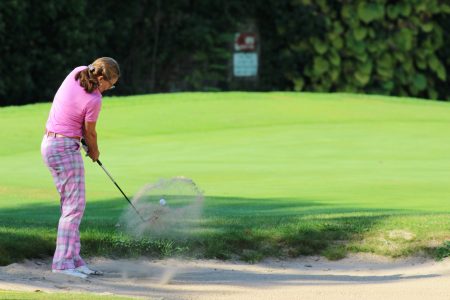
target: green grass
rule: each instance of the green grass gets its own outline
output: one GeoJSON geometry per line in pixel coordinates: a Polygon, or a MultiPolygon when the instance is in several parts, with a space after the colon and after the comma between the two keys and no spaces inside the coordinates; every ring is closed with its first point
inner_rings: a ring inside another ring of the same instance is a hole
{"type": "MultiPolygon", "coordinates": [[[[127,204],[97,165],[85,159],[88,203],[81,227],[82,255],[134,256],[138,255],[165,256],[177,254],[225,259],[235,257],[254,262],[266,256],[295,256],[309,254],[322,254],[333,259],[341,258],[349,252],[369,252],[396,257],[423,252],[438,258],[450,233],[450,104],[414,99],[342,94],[275,93],[184,93],[160,95],[105,98],[98,126],[101,160],[126,192],[131,195],[146,183],[179,175],[191,178],[205,191],[206,197],[202,227],[189,240],[151,239],[134,240],[116,230],[115,225],[119,216],[127,204]]],[[[6,264],[27,257],[49,256],[53,254],[59,208],[59,200],[51,178],[40,156],[40,144],[50,104],[39,104],[20,107],[0,108],[0,179],[0,264],[6,264]]]]}
{"type": "Polygon", "coordinates": [[[92,293],[55,293],[33,292],[26,292],[8,291],[0,290],[0,299],[6,299],[11,300],[15,299],[20,300],[110,300],[108,299],[117,300],[126,300],[137,299],[135,298],[125,297],[105,295],[96,295],[92,293]]]}

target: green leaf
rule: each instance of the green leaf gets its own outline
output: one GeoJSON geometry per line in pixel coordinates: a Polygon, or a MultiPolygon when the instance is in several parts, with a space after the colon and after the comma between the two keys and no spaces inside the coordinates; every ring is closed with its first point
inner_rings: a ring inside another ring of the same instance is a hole
{"type": "Polygon", "coordinates": [[[317,38],[311,38],[311,42],[313,46],[317,53],[321,55],[325,53],[328,49],[328,45],[324,42],[317,38]]]}
{"type": "Polygon", "coordinates": [[[368,60],[366,62],[359,65],[358,66],[358,72],[359,72],[365,75],[370,75],[372,71],[373,67],[372,61],[368,60]]]}
{"type": "Polygon", "coordinates": [[[422,74],[420,73],[418,73],[414,75],[413,80],[413,84],[415,88],[419,91],[422,91],[426,89],[427,85],[427,81],[426,77],[422,74]]]}
{"type": "Polygon", "coordinates": [[[441,6],[441,10],[443,13],[450,14],[450,4],[442,4],[441,6]]]}
{"type": "Polygon", "coordinates": [[[437,91],[432,88],[429,88],[427,92],[428,92],[428,94],[429,98],[430,98],[434,100],[435,100],[438,98],[438,94],[437,91]]]}
{"type": "Polygon", "coordinates": [[[329,51],[329,57],[328,55],[329,60],[332,65],[337,67],[340,66],[341,60],[340,56],[336,50],[335,49],[331,49],[330,53],[329,51]]]}
{"type": "Polygon", "coordinates": [[[333,32],[337,34],[342,34],[344,31],[344,29],[342,25],[339,21],[334,21],[333,24],[333,32]]]}
{"type": "Polygon", "coordinates": [[[352,19],[354,15],[354,11],[352,6],[347,4],[342,6],[341,15],[343,19],[352,19]]]}
{"type": "Polygon", "coordinates": [[[387,81],[383,83],[382,86],[385,91],[392,91],[394,89],[395,85],[393,81],[387,81]]]}
{"type": "Polygon", "coordinates": [[[399,9],[400,14],[406,17],[410,16],[411,14],[411,5],[407,2],[402,2],[396,5],[400,8],[399,9]]]}
{"type": "Polygon", "coordinates": [[[395,58],[396,58],[396,60],[400,62],[404,62],[406,58],[405,55],[405,53],[403,52],[394,51],[393,53],[395,58]]]}
{"type": "Polygon", "coordinates": [[[366,23],[369,23],[375,20],[378,20],[384,18],[385,11],[384,9],[384,5],[379,3],[372,3],[360,2],[358,5],[357,9],[357,13],[360,20],[366,23]]]}
{"type": "Polygon", "coordinates": [[[419,2],[414,4],[414,8],[415,12],[419,13],[426,12],[427,10],[427,5],[426,1],[419,1],[419,2]]]}
{"type": "Polygon", "coordinates": [[[437,75],[440,80],[445,81],[446,81],[446,70],[444,66],[445,65],[440,64],[437,69],[436,72],[437,75]]]}
{"type": "Polygon", "coordinates": [[[427,53],[421,49],[420,48],[415,50],[415,54],[418,58],[422,59],[426,59],[427,55],[427,53]]]}
{"type": "Polygon", "coordinates": [[[373,28],[369,28],[368,32],[368,36],[371,38],[375,38],[376,36],[376,32],[373,28]]]}
{"type": "Polygon", "coordinates": [[[408,86],[410,93],[409,97],[410,96],[416,96],[418,95],[420,91],[413,85],[410,85],[408,86]]]}
{"type": "Polygon", "coordinates": [[[316,57],[314,58],[313,69],[314,75],[319,76],[320,76],[325,73],[328,69],[329,68],[329,64],[327,60],[322,57],[316,57]]]}
{"type": "Polygon", "coordinates": [[[381,67],[381,68],[388,69],[393,69],[394,67],[394,60],[390,54],[388,53],[384,53],[377,62],[377,65],[381,67]]]}
{"type": "Polygon", "coordinates": [[[398,5],[388,5],[387,8],[387,14],[388,18],[393,20],[397,19],[400,12],[397,6],[398,5]]]}
{"type": "Polygon", "coordinates": [[[412,59],[408,57],[401,65],[401,66],[403,69],[404,70],[408,73],[413,73],[415,71],[414,66],[412,59]]]}
{"type": "Polygon", "coordinates": [[[351,19],[347,20],[347,27],[351,29],[355,29],[360,27],[361,25],[361,24],[358,18],[354,18],[354,17],[351,19]]]}
{"type": "Polygon", "coordinates": [[[416,61],[416,65],[419,69],[424,70],[427,68],[427,64],[426,60],[419,58],[416,61]]]}
{"type": "Polygon", "coordinates": [[[421,25],[421,29],[425,32],[427,32],[427,33],[432,31],[434,27],[432,22],[429,23],[421,25]]]}
{"type": "Polygon", "coordinates": [[[356,93],[358,92],[358,88],[353,84],[353,82],[351,83],[346,84],[348,85],[343,86],[342,91],[348,93],[356,93]]]}
{"type": "Polygon", "coordinates": [[[363,53],[357,53],[357,57],[356,55],[357,60],[364,63],[364,62],[368,61],[369,55],[365,52],[361,52],[363,53]]]}
{"type": "Polygon", "coordinates": [[[360,26],[362,27],[357,28],[354,30],[353,31],[353,35],[357,41],[362,41],[366,36],[368,32],[368,30],[364,27],[360,26]]]}
{"type": "Polygon", "coordinates": [[[367,43],[367,48],[369,52],[374,53],[380,53],[384,52],[387,46],[387,44],[385,41],[381,41],[375,40],[376,41],[371,41],[367,43]]]}
{"type": "Polygon", "coordinates": [[[363,54],[366,52],[366,43],[365,43],[361,41],[354,40],[352,35],[347,35],[346,38],[347,49],[356,54],[356,55],[363,54]]]}
{"type": "Polygon", "coordinates": [[[367,75],[360,72],[355,72],[354,77],[357,83],[361,86],[365,86],[370,80],[370,75],[367,75]]]}
{"type": "Polygon", "coordinates": [[[396,83],[399,84],[399,83],[402,85],[407,86],[411,85],[412,79],[411,80],[412,76],[416,73],[409,73],[403,69],[399,68],[401,69],[396,69],[395,75],[396,79],[396,83]]]}
{"type": "Polygon", "coordinates": [[[314,1],[316,2],[324,13],[328,14],[329,8],[329,6],[327,4],[327,0],[318,0],[314,1]]]}
{"type": "Polygon", "coordinates": [[[342,49],[344,45],[344,43],[343,39],[339,36],[337,37],[331,41],[332,44],[335,49],[338,50],[342,49]]]}
{"type": "Polygon", "coordinates": [[[294,86],[294,90],[300,92],[298,91],[302,91],[304,87],[304,83],[305,85],[303,78],[299,77],[301,78],[297,78],[293,80],[294,86]]]}
{"type": "Polygon", "coordinates": [[[313,85],[313,90],[317,92],[324,93],[324,92],[328,92],[328,89],[326,85],[322,83],[320,84],[318,83],[313,85]]]}
{"type": "Polygon", "coordinates": [[[291,49],[297,51],[301,52],[302,51],[308,50],[310,49],[310,45],[305,41],[303,39],[303,41],[291,44],[291,49]]]}
{"type": "Polygon", "coordinates": [[[330,75],[332,82],[337,82],[339,78],[340,72],[338,69],[333,69],[330,71],[330,75]]]}
{"type": "Polygon", "coordinates": [[[438,49],[442,46],[444,41],[442,28],[438,26],[436,26],[432,29],[434,30],[428,34],[429,38],[431,51],[433,52],[438,49]]]}
{"type": "Polygon", "coordinates": [[[410,29],[404,28],[401,29],[401,30],[396,33],[394,37],[394,41],[399,49],[405,51],[409,51],[412,49],[413,45],[413,33],[410,29]]]}
{"type": "Polygon", "coordinates": [[[443,11],[442,5],[441,3],[447,2],[448,4],[448,0],[441,0],[443,1],[438,0],[435,0],[431,1],[427,1],[428,6],[427,7],[426,13],[430,14],[429,15],[433,14],[437,14],[448,13],[448,12],[443,11]]]}
{"type": "Polygon", "coordinates": [[[428,64],[431,70],[436,71],[440,62],[436,55],[432,55],[432,57],[431,55],[428,61],[428,64]]]}
{"type": "Polygon", "coordinates": [[[309,78],[313,77],[313,69],[312,71],[313,66],[311,65],[307,65],[304,70],[303,75],[304,75],[309,78]]]}
{"type": "Polygon", "coordinates": [[[394,72],[393,74],[393,69],[386,69],[379,66],[377,66],[377,70],[376,70],[378,75],[384,80],[389,80],[393,78],[394,72]]]}

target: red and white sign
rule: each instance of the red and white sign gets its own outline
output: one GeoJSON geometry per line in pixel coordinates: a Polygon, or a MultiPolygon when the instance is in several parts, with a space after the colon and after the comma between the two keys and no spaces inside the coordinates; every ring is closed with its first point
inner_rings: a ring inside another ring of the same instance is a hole
{"type": "Polygon", "coordinates": [[[256,51],[256,42],[257,42],[256,38],[256,34],[252,33],[236,33],[235,38],[235,43],[234,43],[236,52],[237,51],[256,51]]]}

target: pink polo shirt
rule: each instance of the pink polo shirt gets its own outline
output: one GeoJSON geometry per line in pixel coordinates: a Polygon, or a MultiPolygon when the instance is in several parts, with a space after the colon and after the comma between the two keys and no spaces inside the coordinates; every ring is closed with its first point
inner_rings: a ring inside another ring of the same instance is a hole
{"type": "Polygon", "coordinates": [[[98,88],[91,93],[87,93],[75,78],[76,73],[88,67],[84,66],[81,66],[74,69],[65,79],[55,95],[46,125],[46,130],[52,132],[61,134],[70,137],[83,137],[82,129],[85,122],[96,122],[101,108],[102,96],[98,88]]]}

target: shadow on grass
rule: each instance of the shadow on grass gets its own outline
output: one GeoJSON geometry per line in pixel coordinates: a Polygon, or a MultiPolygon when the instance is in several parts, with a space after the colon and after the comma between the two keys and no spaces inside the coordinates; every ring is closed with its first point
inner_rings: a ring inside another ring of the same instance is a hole
{"type": "MultiPolygon", "coordinates": [[[[357,209],[336,204],[310,200],[277,198],[259,199],[232,197],[206,197],[203,215],[200,225],[183,239],[173,240],[169,237],[135,239],[118,230],[115,226],[122,212],[129,206],[122,198],[100,200],[87,203],[86,212],[80,227],[83,256],[134,256],[147,255],[160,257],[181,254],[196,257],[225,259],[238,258],[248,261],[257,261],[267,256],[284,257],[295,257],[301,255],[323,254],[332,259],[339,259],[346,255],[345,244],[359,239],[376,224],[385,218],[395,215],[416,213],[397,210],[365,209],[357,209]]],[[[53,253],[59,214],[59,203],[52,204],[34,204],[12,209],[0,209],[0,253],[2,257],[1,265],[27,258],[47,256],[53,253]]]]}
{"type": "Polygon", "coordinates": [[[25,259],[38,258],[43,258],[52,255],[54,251],[54,241],[49,239],[47,236],[42,236],[38,235],[33,232],[28,233],[14,229],[10,230],[6,228],[0,228],[0,265],[5,265],[25,259]]]}

